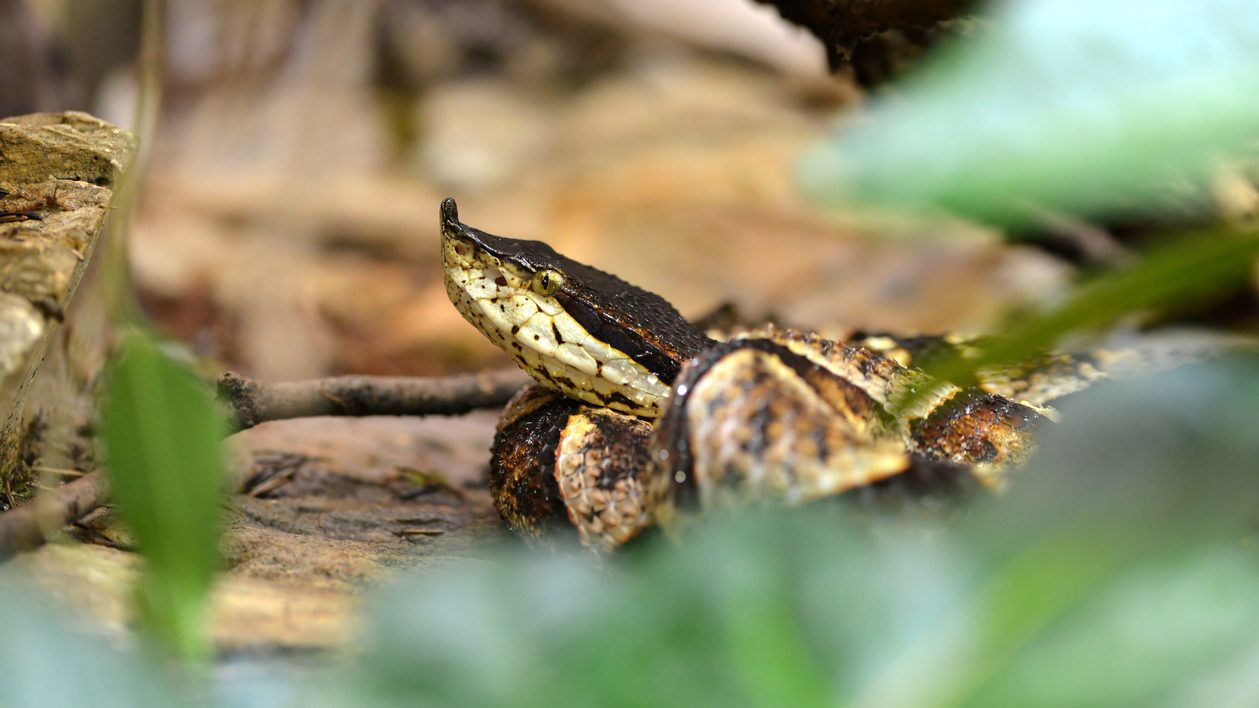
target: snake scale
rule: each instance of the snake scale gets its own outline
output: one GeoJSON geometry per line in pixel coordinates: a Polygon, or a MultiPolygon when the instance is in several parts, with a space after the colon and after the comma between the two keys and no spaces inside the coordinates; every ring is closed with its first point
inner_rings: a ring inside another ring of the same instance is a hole
{"type": "Polygon", "coordinates": [[[1051,355],[1022,371],[994,372],[966,387],[940,382],[908,364],[925,350],[968,347],[961,339],[870,336],[839,342],[807,332],[773,328],[743,332],[719,341],[689,322],[663,298],[560,254],[543,242],[496,236],[460,223],[455,200],[445,199],[439,208],[446,291],[460,313],[537,381],[510,401],[498,424],[491,460],[491,488],[496,506],[510,529],[533,538],[564,528],[575,528],[582,544],[601,552],[611,551],[654,525],[674,526],[697,510],[763,500],[794,504],[910,478],[989,483],[1032,452],[1035,432],[1052,413],[1044,404],[1106,375],[1089,355],[1051,355]]]}

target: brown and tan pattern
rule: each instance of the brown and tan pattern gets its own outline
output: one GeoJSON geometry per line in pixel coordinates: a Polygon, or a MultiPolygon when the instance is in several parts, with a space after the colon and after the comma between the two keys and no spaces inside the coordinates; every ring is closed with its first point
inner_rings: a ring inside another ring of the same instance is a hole
{"type": "MultiPolygon", "coordinates": [[[[982,390],[1034,407],[1043,407],[1056,400],[1089,387],[1098,381],[1107,378],[1110,361],[1120,355],[1101,352],[1051,353],[1042,354],[1014,365],[998,367],[980,367],[971,383],[982,390]]],[[[940,360],[955,357],[966,362],[977,362],[992,338],[959,336],[954,334],[909,337],[886,334],[870,335],[860,334],[847,341],[852,344],[884,354],[903,366],[921,367],[940,360]]]]}
{"type": "Polygon", "coordinates": [[[701,507],[713,507],[761,499],[779,499],[788,504],[802,503],[874,482],[905,470],[909,455],[883,424],[880,407],[858,388],[795,355],[760,339],[733,344],[706,368],[694,367],[683,405],[672,408],[683,421],[664,420],[660,429],[688,437],[689,469],[678,463],[668,468],[677,484],[694,484],[701,507]]]}
{"type": "MultiPolygon", "coordinates": [[[[541,242],[497,237],[461,224],[452,199],[441,207],[446,287],[451,300],[465,318],[511,355],[541,385],[522,392],[508,405],[495,440],[491,476],[496,505],[507,524],[522,535],[535,538],[567,522],[585,546],[610,552],[653,524],[675,525],[693,510],[759,501],[799,504],[857,489],[879,487],[898,476],[913,478],[902,487],[965,487],[949,478],[967,478],[990,484],[1033,451],[1033,435],[1056,391],[1074,390],[1102,374],[1077,360],[1050,357],[1024,372],[1003,371],[971,386],[942,382],[907,364],[937,338],[864,337],[865,347],[826,339],[813,333],[772,328],[746,332],[720,344],[683,319],[665,300],[601,271],[568,259],[541,242]],[[1026,403],[1005,397],[996,390],[1022,395],[1026,403]]],[[[949,347],[966,347],[965,340],[938,340],[949,347]]]]}
{"type": "Polygon", "coordinates": [[[651,467],[648,444],[652,428],[646,421],[607,409],[591,409],[587,407],[571,418],[561,435],[554,468],[561,495],[567,508],[569,521],[576,527],[582,544],[601,552],[609,552],[633,538],[654,522],[654,509],[645,487],[651,467]]]}
{"type": "Polygon", "coordinates": [[[648,447],[652,426],[642,419],[606,409],[589,407],[536,384],[523,389],[506,407],[497,429],[491,462],[491,489],[501,515],[511,530],[533,541],[553,533],[576,530],[580,543],[605,553],[628,541],[655,521],[645,484],[649,477],[648,447]]]}

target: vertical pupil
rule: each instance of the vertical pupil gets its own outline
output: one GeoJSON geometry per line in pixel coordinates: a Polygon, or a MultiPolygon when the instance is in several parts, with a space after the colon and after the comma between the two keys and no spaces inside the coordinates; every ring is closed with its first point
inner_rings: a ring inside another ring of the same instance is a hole
{"type": "Polygon", "coordinates": [[[543,271],[541,278],[541,284],[543,289],[549,289],[550,283],[550,278],[549,273],[543,271]]]}

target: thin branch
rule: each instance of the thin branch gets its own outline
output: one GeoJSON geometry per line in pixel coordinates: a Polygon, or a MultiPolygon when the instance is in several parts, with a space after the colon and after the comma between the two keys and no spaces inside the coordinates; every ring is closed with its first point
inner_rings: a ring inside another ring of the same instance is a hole
{"type": "Polygon", "coordinates": [[[18,508],[0,514],[0,559],[6,558],[19,551],[33,549],[43,544],[49,535],[59,530],[67,524],[77,520],[107,501],[109,493],[106,477],[97,470],[42,494],[18,508]]]}
{"type": "Polygon", "coordinates": [[[284,383],[262,383],[231,373],[221,376],[218,383],[220,401],[229,409],[236,430],[245,429],[266,421],[317,416],[424,415],[458,415],[478,409],[502,406],[530,379],[518,368],[479,374],[436,378],[349,376],[284,383]]]}

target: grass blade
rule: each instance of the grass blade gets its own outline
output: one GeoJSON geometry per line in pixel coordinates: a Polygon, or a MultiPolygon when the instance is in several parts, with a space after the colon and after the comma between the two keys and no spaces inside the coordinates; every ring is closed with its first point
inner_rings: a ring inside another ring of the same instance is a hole
{"type": "Polygon", "coordinates": [[[226,430],[208,390],[196,379],[160,352],[147,337],[135,333],[124,339],[120,354],[111,366],[102,414],[109,473],[119,512],[135,533],[139,547],[146,560],[145,572],[136,593],[141,625],[154,639],[181,658],[194,660],[206,657],[208,649],[202,624],[207,596],[219,562],[218,541],[220,504],[225,486],[219,444],[226,430]]]}
{"type": "MultiPolygon", "coordinates": [[[[977,355],[940,357],[923,365],[927,372],[942,380],[960,382],[972,380],[978,370],[1018,363],[1052,348],[1068,335],[1098,331],[1127,316],[1151,310],[1175,310],[1196,304],[1243,282],[1252,272],[1259,253],[1259,230],[1235,233],[1205,232],[1183,237],[1148,254],[1137,264],[1124,270],[1100,276],[1077,287],[1065,302],[1042,313],[1022,318],[985,343],[977,355]]],[[[910,409],[918,400],[932,392],[928,386],[895,404],[898,410],[910,409]]]]}

